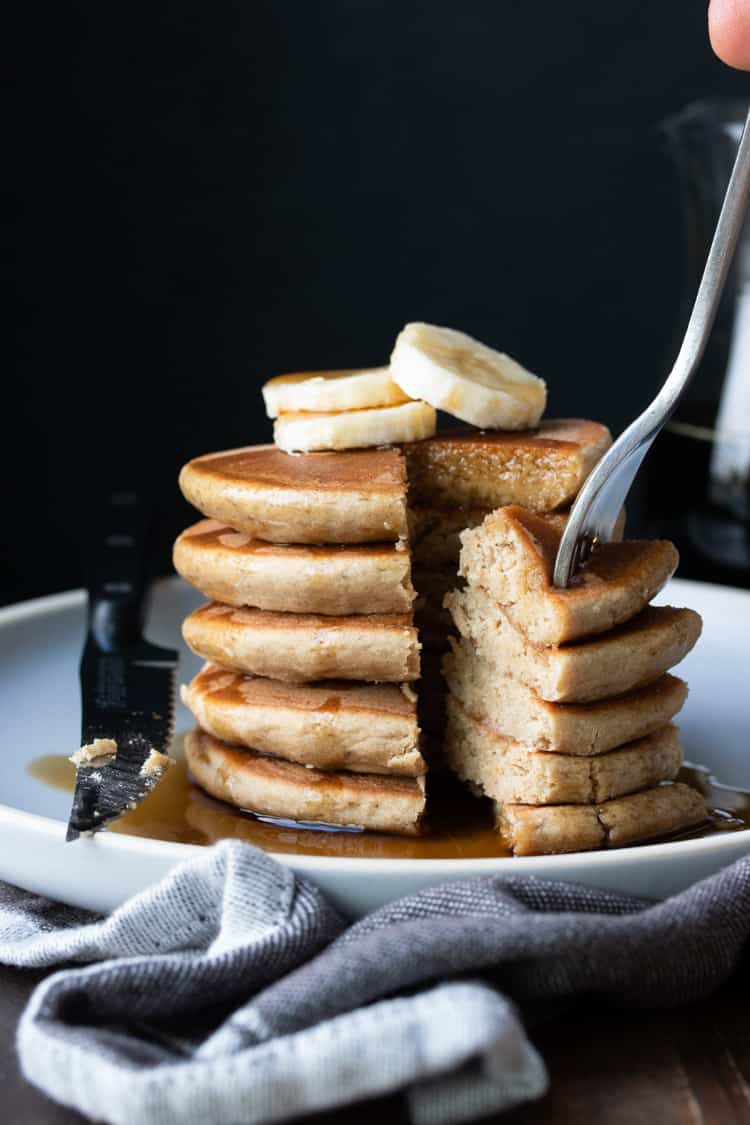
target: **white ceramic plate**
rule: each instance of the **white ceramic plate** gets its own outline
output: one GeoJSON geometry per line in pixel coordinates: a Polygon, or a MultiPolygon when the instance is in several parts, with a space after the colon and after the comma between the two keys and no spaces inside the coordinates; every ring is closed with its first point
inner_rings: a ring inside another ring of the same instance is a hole
{"type": "MultiPolygon", "coordinates": [[[[84,631],[85,598],[82,592],[71,592],[6,608],[0,614],[0,878],[70,904],[106,911],[163,876],[174,865],[199,849],[195,846],[106,833],[68,845],[63,840],[71,796],[30,777],[27,764],[41,755],[68,753],[78,745],[80,726],[77,668],[84,631]]],[[[619,850],[548,857],[469,859],[368,859],[291,855],[278,858],[316,882],[341,907],[354,916],[429,884],[486,873],[527,874],[577,881],[653,897],[670,894],[750,852],[750,830],[619,850]]],[[[705,763],[724,784],[750,789],[749,701],[748,670],[750,663],[750,592],[675,580],[658,600],[697,608],[704,617],[704,637],[679,670],[690,681],[691,695],[680,720],[687,760],[705,763]]],[[[155,588],[148,630],[150,640],[172,646],[178,642],[180,621],[202,599],[177,579],[166,579],[155,588]]],[[[180,683],[194,674],[200,662],[181,645],[180,683]]],[[[176,731],[191,727],[190,714],[179,704],[176,731]]]]}

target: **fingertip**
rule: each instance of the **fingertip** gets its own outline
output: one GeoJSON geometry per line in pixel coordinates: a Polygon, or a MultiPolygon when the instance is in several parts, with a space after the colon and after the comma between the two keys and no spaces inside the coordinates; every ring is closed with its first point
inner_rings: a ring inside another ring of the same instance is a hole
{"type": "Polygon", "coordinates": [[[741,70],[750,70],[750,0],[710,0],[708,15],[709,34],[712,47],[718,57],[728,65],[741,70]]]}

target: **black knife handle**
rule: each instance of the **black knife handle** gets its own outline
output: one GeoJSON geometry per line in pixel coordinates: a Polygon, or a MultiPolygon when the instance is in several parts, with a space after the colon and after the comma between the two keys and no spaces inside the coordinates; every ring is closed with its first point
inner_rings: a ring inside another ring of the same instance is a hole
{"type": "Polygon", "coordinates": [[[102,650],[110,652],[129,647],[141,640],[145,610],[146,572],[146,544],[151,508],[135,491],[123,490],[108,494],[100,508],[100,517],[89,540],[87,561],[88,615],[89,632],[102,650]]]}

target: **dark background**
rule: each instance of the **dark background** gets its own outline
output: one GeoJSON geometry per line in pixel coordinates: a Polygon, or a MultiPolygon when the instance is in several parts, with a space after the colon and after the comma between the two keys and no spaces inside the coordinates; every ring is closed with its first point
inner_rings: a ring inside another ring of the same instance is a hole
{"type": "Polygon", "coordinates": [[[179,465],[198,453],[269,438],[258,387],[270,375],[288,370],[383,363],[403,322],[418,318],[461,328],[514,355],[549,381],[551,414],[586,414],[619,428],[644,404],[669,364],[683,279],[682,230],[675,183],[656,128],[661,119],[700,96],[749,92],[750,80],[715,61],[707,41],[705,0],[545,2],[381,2],[334,0],[246,3],[157,2],[141,10],[125,4],[27,2],[16,61],[22,140],[14,170],[18,175],[18,378],[6,382],[4,451],[7,457],[0,597],[10,600],[79,585],[83,537],[100,488],[130,480],[148,487],[162,504],[160,568],[168,568],[167,540],[193,517],[176,492],[179,465]]]}

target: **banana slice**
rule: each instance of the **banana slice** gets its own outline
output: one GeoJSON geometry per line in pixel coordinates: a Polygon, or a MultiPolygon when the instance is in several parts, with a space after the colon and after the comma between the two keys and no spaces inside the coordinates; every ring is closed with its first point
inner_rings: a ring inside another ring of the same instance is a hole
{"type": "Polygon", "coordinates": [[[465,334],[451,329],[420,323],[409,323],[399,334],[391,358],[391,375],[404,392],[479,427],[517,430],[536,427],[543,413],[546,402],[546,384],[507,355],[494,350],[465,334]]]}
{"type": "Polygon", "coordinates": [[[410,401],[404,404],[387,407],[330,413],[281,413],[274,425],[274,439],[277,446],[287,452],[302,452],[356,448],[420,440],[434,435],[436,427],[436,413],[433,407],[424,402],[410,401]]]}
{"type": "Polygon", "coordinates": [[[268,417],[273,418],[284,412],[333,412],[394,405],[410,401],[410,396],[393,382],[388,366],[374,369],[351,369],[336,371],[281,375],[271,379],[263,386],[262,391],[268,417]]]}

